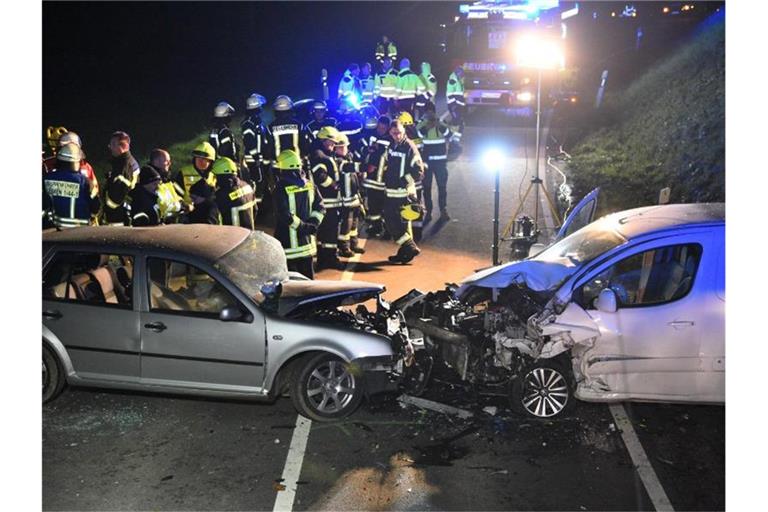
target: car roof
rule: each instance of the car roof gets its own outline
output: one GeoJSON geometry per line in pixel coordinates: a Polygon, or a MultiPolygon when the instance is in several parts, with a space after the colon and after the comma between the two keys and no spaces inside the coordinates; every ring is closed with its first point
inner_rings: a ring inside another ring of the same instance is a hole
{"type": "Polygon", "coordinates": [[[631,239],[658,231],[679,228],[714,224],[725,225],[725,203],[695,203],[693,204],[678,204],[649,206],[627,210],[608,215],[599,220],[615,230],[626,239],[631,239]]]}
{"type": "Polygon", "coordinates": [[[175,224],[171,225],[150,227],[100,226],[90,226],[67,229],[59,231],[47,231],[43,233],[43,243],[92,246],[96,248],[109,247],[115,249],[157,249],[183,253],[199,257],[209,261],[214,261],[226,254],[242,242],[251,231],[242,227],[199,224],[175,224]]]}

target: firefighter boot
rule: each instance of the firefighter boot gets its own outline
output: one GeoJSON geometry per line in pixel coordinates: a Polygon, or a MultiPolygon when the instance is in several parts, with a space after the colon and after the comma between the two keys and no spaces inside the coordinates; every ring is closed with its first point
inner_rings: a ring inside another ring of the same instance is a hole
{"type": "Polygon", "coordinates": [[[327,248],[319,248],[318,253],[316,269],[319,271],[326,269],[342,270],[344,268],[344,264],[338,259],[335,248],[331,249],[327,248]]]}
{"type": "Polygon", "coordinates": [[[409,240],[402,245],[401,245],[398,251],[395,255],[389,257],[388,260],[392,263],[400,263],[405,264],[410,262],[416,256],[421,252],[417,245],[411,240],[409,240]]]}

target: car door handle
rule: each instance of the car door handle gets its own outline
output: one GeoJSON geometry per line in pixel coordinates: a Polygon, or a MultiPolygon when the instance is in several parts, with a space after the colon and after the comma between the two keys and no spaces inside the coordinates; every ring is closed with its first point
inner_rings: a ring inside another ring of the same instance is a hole
{"type": "Polygon", "coordinates": [[[44,318],[52,320],[56,320],[61,319],[63,315],[57,310],[48,310],[43,312],[42,314],[44,318]]]}
{"type": "Polygon", "coordinates": [[[694,326],[694,322],[692,321],[679,321],[675,320],[677,321],[672,321],[667,324],[671,326],[676,329],[680,329],[681,328],[694,326]]]}
{"type": "Polygon", "coordinates": [[[144,325],[145,328],[159,333],[167,329],[167,326],[161,322],[151,322],[153,323],[148,323],[144,325]]]}

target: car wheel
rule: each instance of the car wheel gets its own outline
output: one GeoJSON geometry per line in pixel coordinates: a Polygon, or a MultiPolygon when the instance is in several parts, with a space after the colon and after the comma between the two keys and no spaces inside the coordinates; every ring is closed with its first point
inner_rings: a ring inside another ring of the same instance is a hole
{"type": "Polygon", "coordinates": [[[312,356],[308,356],[299,367],[296,379],[292,382],[291,393],[292,400],[299,413],[311,419],[319,421],[330,421],[346,417],[357,409],[363,397],[362,377],[349,372],[347,363],[333,354],[322,353],[312,356]]]}
{"type": "Polygon", "coordinates": [[[65,381],[64,376],[57,359],[53,353],[47,346],[43,346],[42,371],[43,369],[43,404],[55,398],[62,391],[65,381]]]}
{"type": "Polygon", "coordinates": [[[567,373],[561,366],[554,362],[541,362],[529,367],[513,381],[510,398],[513,410],[529,417],[543,419],[550,419],[560,416],[569,409],[574,400],[571,385],[567,373]]]}

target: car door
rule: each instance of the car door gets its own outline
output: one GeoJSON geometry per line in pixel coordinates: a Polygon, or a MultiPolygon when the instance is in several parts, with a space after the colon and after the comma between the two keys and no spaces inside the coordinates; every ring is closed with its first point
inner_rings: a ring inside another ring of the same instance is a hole
{"type": "Polygon", "coordinates": [[[600,188],[598,187],[589,193],[577,204],[566,218],[552,243],[553,244],[575,232],[589,224],[594,220],[600,188]]]}
{"type": "Polygon", "coordinates": [[[73,378],[85,381],[114,381],[137,382],[140,376],[139,361],[139,312],[134,306],[132,279],[134,255],[82,250],[60,250],[54,252],[43,268],[43,325],[65,348],[76,374],[73,378]]]}
{"type": "Polygon", "coordinates": [[[713,251],[707,250],[711,237],[706,231],[695,234],[672,236],[637,245],[592,271],[575,289],[573,299],[587,311],[600,327],[600,336],[582,358],[582,370],[601,390],[622,398],[673,400],[694,400],[699,396],[701,328],[707,314],[708,287],[707,270],[712,265],[713,251]],[[616,295],[618,307],[614,313],[596,309],[596,298],[604,288],[610,288],[616,295]]]}
{"type": "Polygon", "coordinates": [[[706,276],[709,282],[704,304],[706,314],[702,315],[701,334],[699,386],[699,393],[702,401],[713,402],[725,402],[725,396],[725,245],[724,225],[712,229],[712,249],[717,256],[706,261],[715,263],[715,268],[708,268],[706,276]]]}
{"type": "Polygon", "coordinates": [[[246,303],[230,283],[222,279],[214,272],[208,272],[192,262],[179,258],[147,257],[143,269],[144,298],[146,306],[141,310],[141,382],[145,384],[233,392],[256,392],[261,389],[264,377],[265,349],[265,321],[258,309],[246,303]],[[221,310],[228,307],[243,313],[239,320],[225,321],[220,319],[221,310]]]}

